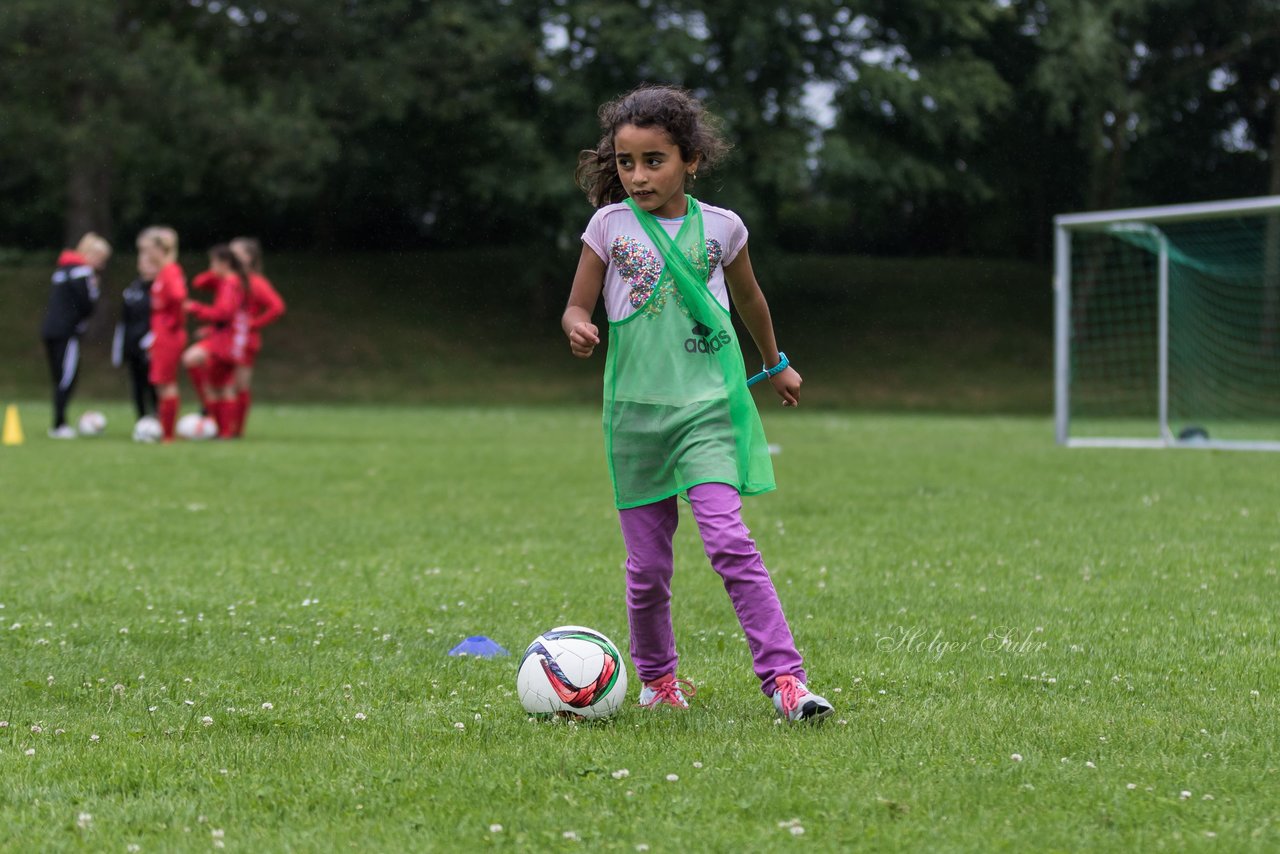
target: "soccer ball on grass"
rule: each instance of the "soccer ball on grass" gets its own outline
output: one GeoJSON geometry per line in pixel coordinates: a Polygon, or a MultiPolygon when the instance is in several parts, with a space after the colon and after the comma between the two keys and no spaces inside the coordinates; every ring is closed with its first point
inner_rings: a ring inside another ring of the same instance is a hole
{"type": "Polygon", "coordinates": [[[107,424],[107,420],[104,414],[98,411],[87,411],[80,416],[77,425],[77,431],[80,436],[89,437],[93,437],[100,436],[105,430],[107,424]]]}
{"type": "Polygon", "coordinates": [[[175,428],[177,435],[188,440],[205,440],[215,438],[218,432],[217,425],[213,418],[197,413],[188,413],[179,419],[175,428]]]}
{"type": "Polygon", "coordinates": [[[159,442],[163,435],[163,430],[159,420],[152,416],[144,416],[136,422],[132,435],[134,442],[151,443],[159,442]]]}
{"type": "Polygon", "coordinates": [[[581,626],[563,626],[541,633],[529,646],[522,657],[517,674],[517,692],[523,706],[530,713],[594,719],[607,717],[617,712],[625,701],[627,678],[624,661],[616,646],[602,633],[581,626]]]}

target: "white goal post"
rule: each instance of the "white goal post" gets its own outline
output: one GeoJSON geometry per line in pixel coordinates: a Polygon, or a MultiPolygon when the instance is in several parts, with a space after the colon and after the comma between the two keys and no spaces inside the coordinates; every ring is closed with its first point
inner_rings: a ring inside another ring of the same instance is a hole
{"type": "Polygon", "coordinates": [[[1054,217],[1055,365],[1055,430],[1057,443],[1070,447],[1180,448],[1280,451],[1280,195],[1257,198],[1059,215],[1054,217]]]}

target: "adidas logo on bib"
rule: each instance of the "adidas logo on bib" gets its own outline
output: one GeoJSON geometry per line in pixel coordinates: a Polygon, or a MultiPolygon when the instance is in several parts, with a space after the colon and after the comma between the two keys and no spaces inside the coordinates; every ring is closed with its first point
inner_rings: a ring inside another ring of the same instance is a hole
{"type": "Polygon", "coordinates": [[[686,352],[693,354],[698,353],[712,354],[716,352],[732,340],[728,332],[724,329],[717,331],[712,329],[699,322],[692,328],[693,336],[685,340],[684,345],[686,352]]]}

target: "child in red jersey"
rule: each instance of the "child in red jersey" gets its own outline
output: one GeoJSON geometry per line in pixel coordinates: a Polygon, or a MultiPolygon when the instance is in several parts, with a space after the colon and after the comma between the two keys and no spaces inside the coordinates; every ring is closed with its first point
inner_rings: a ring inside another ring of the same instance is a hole
{"type": "MultiPolygon", "coordinates": [[[[184,357],[184,363],[190,380],[200,402],[202,416],[212,416],[214,402],[210,392],[210,363],[206,360],[189,362],[184,357]]],[[[216,297],[222,277],[210,268],[194,276],[191,281],[191,289],[210,292],[216,297]]],[[[213,329],[204,323],[196,328],[195,334],[196,340],[204,340],[213,329]]]]}
{"type": "Polygon", "coordinates": [[[218,438],[232,438],[238,421],[235,371],[243,359],[249,335],[248,297],[249,289],[249,274],[227,244],[218,244],[209,251],[210,270],[199,277],[203,283],[214,282],[215,298],[211,305],[187,299],[185,308],[199,321],[210,325],[206,336],[185,351],[182,361],[189,371],[205,371],[211,388],[207,400],[207,407],[218,426],[218,438]]]}
{"type": "Polygon", "coordinates": [[[146,254],[151,268],[159,270],[151,286],[150,340],[149,345],[150,364],[149,381],[156,387],[158,416],[162,426],[164,442],[173,442],[179,404],[178,366],[187,341],[185,303],[187,292],[185,275],[177,262],[178,235],[171,227],[153,226],[144,230],[137,239],[139,255],[146,254]]]}
{"type": "Polygon", "coordinates": [[[279,319],[285,311],[285,303],[271,283],[263,274],[261,243],[254,237],[237,237],[231,241],[231,249],[249,272],[250,289],[249,298],[249,337],[243,360],[236,370],[237,400],[236,412],[238,420],[233,432],[235,436],[241,436],[251,403],[251,386],[256,357],[261,348],[261,329],[279,319]]]}

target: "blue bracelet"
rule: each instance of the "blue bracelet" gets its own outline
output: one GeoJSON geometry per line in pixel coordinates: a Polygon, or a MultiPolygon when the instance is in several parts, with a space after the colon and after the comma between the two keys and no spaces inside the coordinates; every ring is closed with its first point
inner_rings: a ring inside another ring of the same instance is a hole
{"type": "Polygon", "coordinates": [[[772,368],[765,368],[759,373],[750,377],[747,381],[747,386],[752,386],[765,379],[776,375],[789,366],[789,360],[784,352],[779,351],[779,355],[780,359],[779,363],[772,368]]]}

